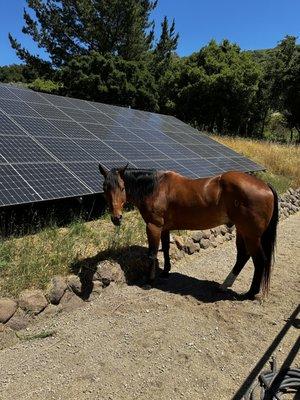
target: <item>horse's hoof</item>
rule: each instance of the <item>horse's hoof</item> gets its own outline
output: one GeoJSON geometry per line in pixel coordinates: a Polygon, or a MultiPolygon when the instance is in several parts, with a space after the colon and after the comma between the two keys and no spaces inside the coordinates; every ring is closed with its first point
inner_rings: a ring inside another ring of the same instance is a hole
{"type": "Polygon", "coordinates": [[[262,301],[262,295],[261,295],[258,293],[255,294],[251,292],[247,292],[241,295],[242,300],[248,300],[252,301],[256,300],[260,302],[262,301]]]}

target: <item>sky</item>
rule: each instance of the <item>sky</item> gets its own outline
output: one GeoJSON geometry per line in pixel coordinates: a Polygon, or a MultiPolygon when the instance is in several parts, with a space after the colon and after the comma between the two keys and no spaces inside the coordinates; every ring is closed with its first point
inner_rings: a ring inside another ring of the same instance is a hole
{"type": "MultiPolygon", "coordinates": [[[[156,24],[156,34],[159,35],[161,21],[165,15],[171,20],[175,17],[176,29],[180,36],[177,52],[180,56],[185,56],[197,51],[212,39],[219,41],[225,38],[238,44],[243,50],[272,48],[286,35],[300,36],[300,0],[159,0],[158,5],[152,16],[156,24]]],[[[44,55],[42,50],[37,48],[31,38],[21,32],[23,24],[23,9],[26,4],[26,0],[0,0],[0,65],[6,65],[19,62],[14,51],[10,46],[8,39],[8,32],[12,33],[27,49],[36,54],[44,55]]]]}

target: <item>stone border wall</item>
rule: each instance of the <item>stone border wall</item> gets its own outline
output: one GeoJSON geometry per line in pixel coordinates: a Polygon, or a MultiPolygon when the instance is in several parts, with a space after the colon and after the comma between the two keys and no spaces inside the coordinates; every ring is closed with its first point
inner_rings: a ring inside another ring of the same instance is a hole
{"type": "MultiPolygon", "coordinates": [[[[78,275],[70,275],[66,277],[58,276],[53,277],[46,290],[26,290],[20,293],[18,299],[0,298],[0,332],[7,327],[14,330],[20,330],[26,328],[29,323],[39,315],[52,315],[64,311],[70,311],[85,304],[85,302],[82,297],[82,282],[78,275]]],[[[173,260],[180,259],[186,254],[190,255],[203,249],[214,248],[227,241],[232,240],[235,236],[235,228],[223,225],[209,230],[199,231],[190,231],[184,236],[172,235],[171,240],[170,255],[173,260]]],[[[113,281],[118,282],[126,282],[126,278],[123,271],[118,263],[109,260],[105,260],[99,263],[93,275],[91,298],[99,293],[113,281]]],[[[284,219],[300,210],[300,188],[296,189],[289,189],[280,199],[280,219],[284,219]]]]}

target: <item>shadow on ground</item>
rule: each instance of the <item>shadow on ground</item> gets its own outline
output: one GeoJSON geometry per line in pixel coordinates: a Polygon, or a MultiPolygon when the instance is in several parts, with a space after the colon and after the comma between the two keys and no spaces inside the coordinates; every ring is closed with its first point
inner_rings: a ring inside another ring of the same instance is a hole
{"type": "MultiPolygon", "coordinates": [[[[111,249],[100,252],[95,256],[78,261],[74,263],[70,266],[70,270],[80,277],[82,285],[82,298],[88,299],[93,289],[93,277],[97,269],[98,264],[102,261],[108,260],[117,264],[122,269],[127,285],[136,285],[144,289],[150,289],[147,285],[147,277],[149,274],[149,266],[147,260],[147,248],[140,246],[130,246],[125,248],[115,249],[111,249]]],[[[157,270],[157,278],[155,284],[155,288],[162,291],[177,294],[183,296],[191,296],[201,302],[210,303],[227,300],[242,300],[242,296],[230,290],[224,291],[220,291],[218,282],[207,280],[201,280],[178,272],[170,273],[168,278],[163,278],[159,277],[162,271],[159,267],[157,270]]]]}

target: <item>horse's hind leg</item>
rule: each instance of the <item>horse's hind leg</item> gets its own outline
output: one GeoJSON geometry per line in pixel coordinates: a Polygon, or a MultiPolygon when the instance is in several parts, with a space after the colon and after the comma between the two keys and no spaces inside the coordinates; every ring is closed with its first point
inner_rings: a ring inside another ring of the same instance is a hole
{"type": "Polygon", "coordinates": [[[264,270],[266,262],[266,257],[261,244],[261,237],[250,238],[252,239],[247,238],[246,243],[246,247],[252,258],[254,266],[254,270],[253,279],[249,291],[243,296],[247,299],[253,300],[257,294],[259,294],[263,278],[264,270]]]}
{"type": "Polygon", "coordinates": [[[160,228],[155,225],[151,223],[148,223],[146,227],[146,231],[148,240],[149,249],[148,256],[150,263],[150,267],[149,282],[151,285],[154,283],[156,272],[156,267],[158,263],[157,259],[157,255],[159,247],[159,243],[161,238],[161,228],[160,228]]]}
{"type": "Polygon", "coordinates": [[[165,230],[167,231],[162,231],[161,235],[162,247],[163,252],[164,256],[164,269],[161,275],[163,277],[168,277],[171,267],[169,252],[170,246],[170,234],[169,230],[165,230]]]}
{"type": "Polygon", "coordinates": [[[265,254],[261,245],[260,243],[254,255],[252,255],[252,259],[254,264],[254,273],[253,278],[250,289],[249,290],[244,296],[248,299],[254,299],[257,294],[259,294],[263,277],[264,269],[266,261],[266,259],[265,254]]]}
{"type": "Polygon", "coordinates": [[[249,253],[247,251],[244,240],[242,236],[238,231],[237,233],[236,239],[237,255],[236,262],[232,270],[226,278],[223,283],[220,287],[223,291],[224,290],[232,286],[236,279],[239,274],[249,259],[250,257],[249,253]]]}

